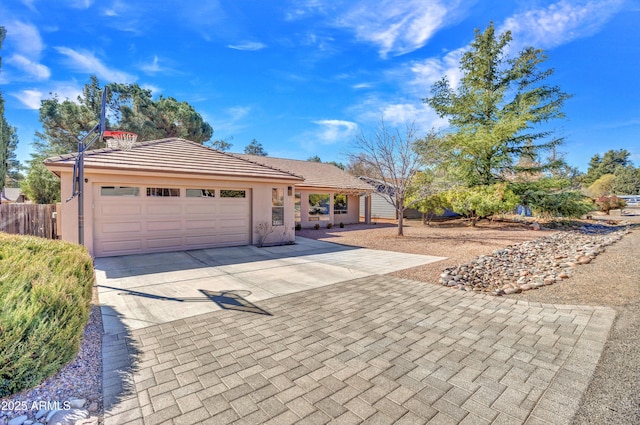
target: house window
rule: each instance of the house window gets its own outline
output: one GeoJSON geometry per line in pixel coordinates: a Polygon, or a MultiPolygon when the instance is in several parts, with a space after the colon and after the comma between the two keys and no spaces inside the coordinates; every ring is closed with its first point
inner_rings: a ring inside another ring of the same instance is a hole
{"type": "Polygon", "coordinates": [[[317,219],[315,220],[310,219],[309,221],[324,220],[330,220],[330,194],[309,194],[309,216],[317,219]]]}
{"type": "Polygon", "coordinates": [[[284,225],[284,189],[280,188],[272,188],[272,226],[280,226],[284,225]]]}
{"type": "Polygon", "coordinates": [[[186,189],[186,197],[205,198],[211,198],[215,197],[215,190],[213,189],[186,189]]]}
{"type": "Polygon", "coordinates": [[[246,191],[244,190],[220,190],[220,197],[223,198],[245,198],[246,196],[246,191]]]}
{"type": "Polygon", "coordinates": [[[348,196],[345,194],[337,194],[335,195],[334,196],[334,214],[347,214],[348,212],[348,196]]]}
{"type": "Polygon", "coordinates": [[[101,186],[101,196],[127,196],[132,197],[139,196],[139,187],[109,186],[101,186]]]}
{"type": "Polygon", "coordinates": [[[148,197],[180,197],[180,189],[176,188],[152,188],[148,187],[146,190],[148,197]]]}
{"type": "Polygon", "coordinates": [[[295,195],[294,202],[295,223],[300,223],[301,221],[301,197],[300,193],[296,193],[295,195]]]}

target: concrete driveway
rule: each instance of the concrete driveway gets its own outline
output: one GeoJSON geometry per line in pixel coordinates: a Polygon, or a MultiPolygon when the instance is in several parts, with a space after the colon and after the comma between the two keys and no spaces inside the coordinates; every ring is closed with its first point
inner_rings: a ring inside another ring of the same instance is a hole
{"type": "Polygon", "coordinates": [[[254,302],[363,277],[384,274],[445,259],[440,257],[381,251],[345,246],[297,237],[295,245],[259,248],[250,246],[136,255],[96,259],[95,266],[105,333],[115,334],[123,331],[123,325],[130,330],[142,328],[235,306],[242,303],[248,308],[258,308],[254,302]]]}

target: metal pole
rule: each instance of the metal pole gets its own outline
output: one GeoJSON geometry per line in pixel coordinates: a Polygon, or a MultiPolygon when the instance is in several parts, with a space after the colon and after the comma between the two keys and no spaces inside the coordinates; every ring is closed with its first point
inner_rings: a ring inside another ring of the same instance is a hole
{"type": "Polygon", "coordinates": [[[78,241],[80,245],[84,245],[84,151],[85,147],[84,140],[81,140],[78,144],[78,172],[77,170],[78,185],[78,241]]]}

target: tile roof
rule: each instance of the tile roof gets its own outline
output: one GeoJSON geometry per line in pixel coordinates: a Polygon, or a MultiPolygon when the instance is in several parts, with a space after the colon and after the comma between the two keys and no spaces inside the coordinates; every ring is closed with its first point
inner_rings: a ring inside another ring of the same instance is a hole
{"type": "Polygon", "coordinates": [[[296,184],[297,187],[313,187],[332,188],[353,191],[376,191],[373,187],[360,179],[344,171],[332,164],[307,161],[242,154],[234,154],[238,157],[281,170],[289,172],[303,177],[305,181],[296,184]]]}
{"type": "MultiPolygon", "coordinates": [[[[130,151],[106,148],[87,151],[84,158],[85,169],[110,169],[176,173],[237,177],[244,177],[295,180],[302,180],[302,177],[286,171],[263,165],[186,140],[177,138],[167,138],[158,140],[136,143],[130,151]]],[[[77,154],[73,153],[45,159],[45,166],[73,166],[77,154]]]]}

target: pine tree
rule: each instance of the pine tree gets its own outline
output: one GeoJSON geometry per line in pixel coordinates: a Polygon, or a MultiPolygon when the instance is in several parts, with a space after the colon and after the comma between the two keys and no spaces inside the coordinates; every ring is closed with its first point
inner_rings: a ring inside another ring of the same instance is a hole
{"type": "Polygon", "coordinates": [[[543,127],[548,121],[565,117],[561,109],[566,99],[570,97],[557,86],[551,85],[545,81],[553,74],[553,69],[540,70],[540,65],[548,59],[543,51],[532,47],[526,48],[514,57],[507,57],[507,51],[512,38],[510,31],[496,36],[494,24],[490,23],[484,32],[477,30],[469,51],[460,59],[461,80],[457,88],[453,88],[446,77],[433,85],[431,92],[432,96],[422,100],[435,110],[439,116],[449,120],[450,130],[442,137],[442,147],[445,153],[442,159],[442,164],[468,186],[491,185],[505,180],[514,174],[543,172],[557,165],[553,162],[541,161],[542,153],[562,143],[562,138],[554,136],[553,131],[543,127]],[[537,159],[526,164],[518,160],[524,156],[537,159]]]}

